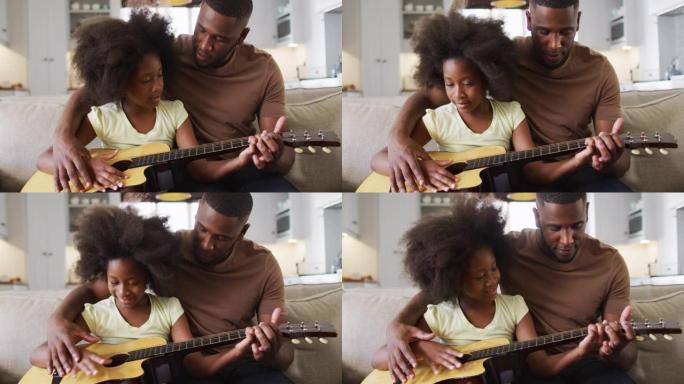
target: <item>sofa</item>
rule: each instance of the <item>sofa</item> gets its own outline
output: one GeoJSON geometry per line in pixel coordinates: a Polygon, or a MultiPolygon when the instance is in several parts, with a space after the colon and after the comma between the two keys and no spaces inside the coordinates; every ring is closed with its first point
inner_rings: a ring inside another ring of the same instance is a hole
{"type": "MultiPolygon", "coordinates": [[[[342,301],[342,326],[345,330],[342,341],[343,384],[359,384],[372,370],[370,363],[372,355],[385,341],[386,325],[418,290],[411,289],[368,288],[345,289],[342,301]]],[[[638,350],[638,360],[628,373],[638,384],[670,384],[681,383],[684,372],[681,362],[684,351],[684,335],[673,335],[673,341],[667,341],[662,337],[657,337],[658,341],[653,341],[647,337],[642,341],[637,342],[638,350]]],[[[631,300],[633,308],[633,319],[642,321],[646,319],[657,321],[661,318],[679,322],[680,326],[684,324],[684,284],[670,286],[642,286],[632,287],[631,300]]]]}
{"type": "MultiPolygon", "coordinates": [[[[342,101],[342,129],[346,144],[343,148],[343,164],[342,185],[344,191],[354,191],[370,172],[370,161],[373,155],[386,145],[389,130],[406,98],[405,97],[375,98],[344,97],[342,101]]],[[[672,134],[680,145],[684,145],[684,104],[684,89],[664,91],[639,91],[625,92],[621,95],[625,125],[625,132],[630,132],[637,137],[642,132],[653,134],[657,132],[672,134]]],[[[635,192],[653,192],[684,191],[684,151],[680,149],[671,149],[668,156],[660,155],[656,150],[653,156],[644,155],[633,156],[631,167],[622,180],[635,192]]],[[[431,141],[427,148],[435,151],[436,145],[431,141]]]]}
{"type": "MultiPolygon", "coordinates": [[[[52,97],[8,97],[0,98],[0,131],[2,135],[0,142],[0,191],[19,191],[23,185],[35,171],[35,166],[38,155],[52,144],[54,130],[67,100],[67,96],[56,96],[52,97]]],[[[310,89],[291,89],[286,91],[286,113],[288,117],[288,128],[298,133],[308,131],[314,133],[319,130],[335,132],[339,137],[341,133],[341,87],[310,89]]],[[[339,192],[341,183],[341,149],[331,147],[332,152],[328,155],[319,150],[316,155],[306,151],[297,155],[294,165],[286,177],[298,190],[305,192],[339,192]]]]}
{"type": "MultiPolygon", "coordinates": [[[[328,345],[315,341],[311,344],[304,342],[295,345],[295,359],[285,374],[294,382],[300,384],[341,383],[341,310],[342,288],[339,284],[295,285],[285,287],[285,307],[290,321],[318,321],[330,323],[337,329],[338,337],[328,339],[328,345]]],[[[29,353],[36,346],[45,341],[46,336],[45,332],[46,320],[68,291],[2,291],[0,295],[0,340],[0,384],[15,384],[30,367],[28,360],[29,353]]]]}

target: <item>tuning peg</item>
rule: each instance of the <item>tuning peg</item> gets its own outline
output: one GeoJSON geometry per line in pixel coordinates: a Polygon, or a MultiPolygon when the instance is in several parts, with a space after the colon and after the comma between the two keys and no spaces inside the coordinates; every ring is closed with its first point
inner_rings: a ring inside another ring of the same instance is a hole
{"type": "Polygon", "coordinates": [[[637,156],[641,155],[641,154],[640,150],[636,149],[632,149],[631,152],[632,155],[637,156]]]}
{"type": "Polygon", "coordinates": [[[673,340],[672,336],[668,334],[664,334],[663,336],[666,340],[671,341],[673,340]]]}
{"type": "Polygon", "coordinates": [[[296,345],[297,345],[301,344],[301,340],[300,340],[296,338],[294,338],[293,340],[292,338],[292,343],[296,345]]]}
{"type": "Polygon", "coordinates": [[[654,152],[649,148],[647,147],[644,149],[647,154],[649,155],[653,155],[654,152]]]}
{"type": "Polygon", "coordinates": [[[645,338],[643,336],[639,335],[637,337],[636,335],[636,340],[640,342],[645,340],[645,338]]]}
{"type": "Polygon", "coordinates": [[[657,337],[653,334],[649,334],[649,338],[654,341],[657,341],[657,337]]]}
{"type": "Polygon", "coordinates": [[[310,151],[313,155],[314,154],[317,152],[315,148],[312,146],[308,146],[309,153],[310,151]]]}
{"type": "Polygon", "coordinates": [[[669,155],[669,151],[666,150],[668,149],[662,148],[658,151],[663,155],[667,155],[665,156],[669,155]]]}
{"type": "Polygon", "coordinates": [[[322,147],[322,151],[326,154],[329,154],[333,151],[330,148],[326,147],[322,147]]]}
{"type": "MultiPolygon", "coordinates": [[[[323,344],[328,344],[329,342],[328,340],[322,337],[320,339],[319,337],[319,342],[321,342],[323,344]]],[[[670,335],[666,335],[667,338],[670,335]]],[[[671,337],[670,338],[671,340],[671,337]]]]}
{"type": "Polygon", "coordinates": [[[304,151],[301,147],[297,147],[294,149],[295,153],[300,154],[304,153],[304,151]]]}
{"type": "Polygon", "coordinates": [[[313,342],[311,338],[307,337],[304,338],[304,339],[308,344],[312,344],[313,342]]]}

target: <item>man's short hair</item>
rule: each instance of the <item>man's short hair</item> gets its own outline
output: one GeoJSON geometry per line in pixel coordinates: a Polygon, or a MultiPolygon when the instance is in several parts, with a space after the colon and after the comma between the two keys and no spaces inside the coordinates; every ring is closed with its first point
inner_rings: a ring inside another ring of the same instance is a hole
{"type": "Polygon", "coordinates": [[[539,6],[553,8],[567,8],[572,6],[576,9],[579,8],[579,0],[530,0],[530,8],[535,8],[533,7],[539,6]]]}
{"type": "Polygon", "coordinates": [[[203,196],[203,200],[214,210],[224,216],[241,218],[249,216],[252,210],[253,204],[251,193],[205,193],[203,196]]]}
{"type": "Polygon", "coordinates": [[[586,193],[582,192],[551,192],[549,193],[537,193],[536,196],[537,205],[541,207],[544,203],[561,204],[570,204],[580,200],[586,202],[587,198],[586,193]]]}
{"type": "Polygon", "coordinates": [[[238,19],[249,19],[252,13],[253,7],[252,0],[203,0],[207,5],[215,11],[224,16],[237,18],[238,19]]]}

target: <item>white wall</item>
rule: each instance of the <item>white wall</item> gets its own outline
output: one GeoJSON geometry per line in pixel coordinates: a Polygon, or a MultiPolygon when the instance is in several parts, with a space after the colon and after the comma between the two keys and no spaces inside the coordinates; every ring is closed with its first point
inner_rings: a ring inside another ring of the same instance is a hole
{"type": "Polygon", "coordinates": [[[361,53],[361,40],[360,33],[361,29],[360,22],[360,0],[343,0],[343,18],[342,23],[343,27],[342,44],[343,76],[343,84],[348,85],[354,85],[357,89],[361,89],[361,65],[360,61],[361,53]]]}
{"type": "Polygon", "coordinates": [[[27,10],[27,2],[24,0],[8,0],[7,6],[9,30],[9,43],[7,46],[0,44],[0,82],[7,81],[13,84],[20,83],[26,88],[28,84],[28,75],[27,54],[28,50],[27,35],[28,37],[27,24],[28,17],[27,10]]]}
{"type": "MultiPolygon", "coordinates": [[[[373,281],[378,281],[379,276],[378,269],[378,236],[379,232],[378,225],[378,196],[385,196],[377,194],[358,194],[358,237],[348,236],[344,236],[342,240],[343,260],[343,276],[346,278],[358,279],[370,276],[373,281]]],[[[350,209],[345,204],[342,209],[350,209]]]]}

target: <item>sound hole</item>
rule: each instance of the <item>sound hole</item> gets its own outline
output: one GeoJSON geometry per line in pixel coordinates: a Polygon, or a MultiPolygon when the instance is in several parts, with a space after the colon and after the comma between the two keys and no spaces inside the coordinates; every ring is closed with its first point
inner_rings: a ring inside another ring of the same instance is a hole
{"type": "Polygon", "coordinates": [[[453,164],[448,167],[447,168],[448,171],[455,175],[457,175],[463,171],[467,165],[466,163],[457,163],[453,164]]]}
{"type": "Polygon", "coordinates": [[[125,171],[125,170],[129,169],[131,162],[130,160],[122,160],[112,164],[113,167],[121,171],[125,171]]]}
{"type": "Polygon", "coordinates": [[[120,354],[112,356],[109,358],[113,361],[109,364],[105,364],[104,366],[109,367],[115,367],[124,364],[127,360],[128,359],[128,355],[124,354],[120,354]]]}

